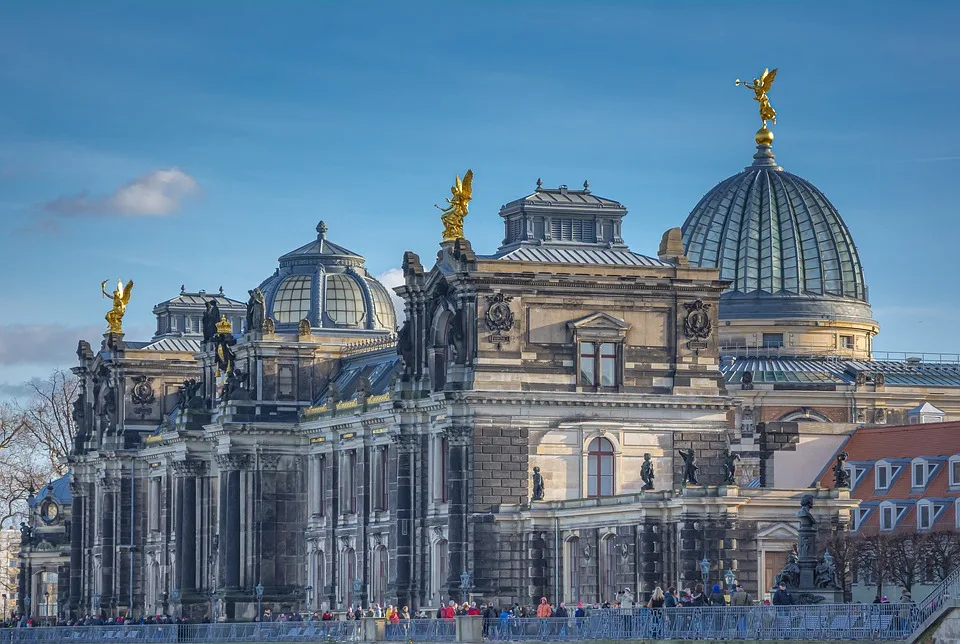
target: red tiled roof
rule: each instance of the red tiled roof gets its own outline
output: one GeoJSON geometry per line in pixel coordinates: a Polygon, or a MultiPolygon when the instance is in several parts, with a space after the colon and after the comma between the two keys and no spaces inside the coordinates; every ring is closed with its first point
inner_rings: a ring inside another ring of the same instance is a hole
{"type": "MultiPolygon", "coordinates": [[[[857,429],[835,453],[848,452],[848,463],[869,464],[870,468],[851,492],[851,496],[864,502],[895,501],[915,501],[926,498],[960,498],[960,488],[950,486],[949,462],[942,459],[923,491],[912,491],[912,476],[909,460],[920,457],[947,459],[951,456],[960,455],[960,421],[947,422],[880,427],[865,427],[857,429]],[[900,460],[893,465],[903,468],[887,490],[876,490],[874,464],[881,460],[900,460]]],[[[956,525],[956,506],[951,502],[936,523],[934,529],[956,525]]],[[[911,505],[897,524],[897,528],[916,528],[916,509],[911,505]]],[[[833,487],[833,458],[824,471],[819,481],[821,487],[833,487]]],[[[879,528],[879,512],[874,510],[862,522],[860,528],[879,528]]]]}

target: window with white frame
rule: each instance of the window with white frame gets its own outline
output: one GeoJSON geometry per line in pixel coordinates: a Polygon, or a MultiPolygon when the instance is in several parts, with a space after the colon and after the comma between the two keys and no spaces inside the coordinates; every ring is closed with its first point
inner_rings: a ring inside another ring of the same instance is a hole
{"type": "Polygon", "coordinates": [[[917,526],[918,530],[927,530],[932,527],[934,512],[934,506],[928,501],[919,501],[917,505],[917,526]]]}
{"type": "Polygon", "coordinates": [[[955,502],[955,511],[954,513],[955,517],[955,521],[957,530],[960,530],[960,497],[955,502]]]}
{"type": "Polygon", "coordinates": [[[878,490],[885,490],[889,488],[891,479],[892,469],[890,464],[885,461],[878,461],[875,466],[875,488],[878,490]]]}
{"type": "Polygon", "coordinates": [[[581,572],[581,552],[580,539],[575,536],[567,540],[565,547],[565,575],[566,579],[565,588],[565,600],[568,602],[580,602],[581,572]]]}
{"type": "Polygon", "coordinates": [[[911,466],[912,487],[917,488],[921,488],[925,487],[929,479],[929,475],[932,469],[932,464],[921,458],[917,458],[912,461],[911,466]]]}
{"type": "Polygon", "coordinates": [[[898,511],[896,506],[892,503],[887,502],[880,505],[880,526],[881,530],[891,530],[895,527],[898,516],[898,511]]]}
{"type": "Polygon", "coordinates": [[[950,475],[949,484],[952,486],[960,486],[960,455],[956,455],[949,458],[949,469],[950,475]]]}
{"type": "Polygon", "coordinates": [[[854,531],[858,530],[862,519],[862,512],[861,508],[855,508],[851,510],[851,516],[850,530],[854,531]]]}

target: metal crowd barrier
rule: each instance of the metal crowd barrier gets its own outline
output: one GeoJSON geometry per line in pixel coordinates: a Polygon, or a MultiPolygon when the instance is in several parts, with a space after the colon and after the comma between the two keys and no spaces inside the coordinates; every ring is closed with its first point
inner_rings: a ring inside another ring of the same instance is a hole
{"type": "MultiPolygon", "coordinates": [[[[621,610],[600,608],[581,618],[501,618],[483,620],[483,637],[494,642],[665,639],[786,640],[904,640],[922,623],[924,611],[913,604],[829,604],[798,606],[714,607],[621,610]]],[[[18,628],[0,629],[0,644],[28,644],[52,642],[124,643],[145,642],[195,643],[214,642],[357,642],[375,639],[394,642],[452,642],[457,640],[456,621],[441,619],[412,619],[394,625],[378,619],[384,630],[365,631],[364,621],[187,624],[18,628]]]]}

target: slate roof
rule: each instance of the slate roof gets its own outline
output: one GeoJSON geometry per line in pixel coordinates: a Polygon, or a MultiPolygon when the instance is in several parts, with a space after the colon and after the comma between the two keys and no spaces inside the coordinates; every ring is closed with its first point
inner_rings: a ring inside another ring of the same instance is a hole
{"type": "Polygon", "coordinates": [[[828,462],[815,481],[821,487],[833,487],[833,467],[837,453],[848,452],[847,464],[861,473],[852,483],[851,497],[861,500],[861,530],[880,528],[878,507],[887,500],[903,511],[896,524],[897,529],[917,529],[916,502],[926,499],[943,509],[934,518],[934,529],[956,529],[956,501],[960,496],[960,485],[950,486],[950,456],[960,456],[960,421],[949,422],[863,428],[857,429],[828,462]],[[923,489],[913,487],[911,464],[915,458],[923,458],[934,467],[923,489]],[[882,460],[892,465],[890,486],[885,490],[876,489],[876,463],[882,460]]]}
{"type": "Polygon", "coordinates": [[[129,349],[148,351],[183,352],[194,353],[199,353],[201,348],[201,340],[199,339],[184,337],[163,337],[156,340],[145,342],[126,342],[125,346],[129,349]]]}
{"type": "Polygon", "coordinates": [[[783,383],[853,385],[859,372],[863,372],[870,380],[878,373],[883,373],[886,387],[910,386],[960,387],[960,364],[921,363],[890,361],[869,361],[779,356],[775,357],[737,357],[732,361],[721,361],[720,369],[728,384],[737,385],[742,384],[743,372],[752,371],[754,385],[783,383]]]}
{"type": "Polygon", "coordinates": [[[204,307],[207,300],[215,300],[219,307],[231,309],[243,308],[245,311],[246,303],[230,298],[218,293],[197,292],[193,293],[183,291],[178,295],[157,305],[157,307],[168,304],[173,305],[183,305],[204,307]]]}
{"type": "Polygon", "coordinates": [[[33,496],[28,499],[28,504],[31,508],[35,507],[45,500],[49,494],[59,505],[68,505],[72,503],[72,494],[69,487],[72,474],[68,473],[63,476],[51,482],[40,490],[33,496]]]}
{"type": "Polygon", "coordinates": [[[521,198],[507,203],[501,208],[506,209],[522,205],[564,206],[565,205],[583,207],[610,208],[623,208],[622,204],[614,200],[597,196],[591,193],[589,189],[579,190],[571,190],[564,186],[557,189],[539,188],[533,193],[521,198]]]}
{"type": "Polygon", "coordinates": [[[545,243],[541,245],[524,245],[512,248],[485,258],[512,261],[559,263],[576,263],[600,265],[648,266],[655,267],[672,266],[661,260],[636,253],[624,248],[606,248],[585,244],[581,245],[545,243]]]}
{"type": "MultiPolygon", "coordinates": [[[[340,398],[340,404],[356,400],[356,393],[360,378],[366,376],[370,381],[370,398],[389,394],[389,386],[395,371],[400,370],[400,358],[394,346],[381,350],[349,356],[342,359],[341,366],[337,376],[333,380],[339,390],[340,398]]],[[[325,387],[315,402],[315,407],[320,407],[326,404],[328,395],[329,387],[325,387]]]]}

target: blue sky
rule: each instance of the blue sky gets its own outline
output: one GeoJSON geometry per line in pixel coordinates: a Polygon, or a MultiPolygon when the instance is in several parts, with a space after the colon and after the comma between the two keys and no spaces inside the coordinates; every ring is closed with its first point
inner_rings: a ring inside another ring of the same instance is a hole
{"type": "Polygon", "coordinates": [[[0,388],[72,363],[77,338],[98,341],[107,304],[99,295],[100,280],[135,279],[136,286],[125,324],[129,337],[148,338],[153,324],[151,308],[180,289],[217,289],[239,298],[273,271],[277,256],[311,239],[318,219],[328,222],[330,239],[364,254],[374,275],[396,268],[408,248],[432,260],[442,231],[434,205],[447,194],[453,175],[471,166],[477,175],[467,234],[478,253],[496,250],[502,235],[498,207],[531,191],[540,176],[547,186],[591,184],[593,191],[627,205],[623,234],[634,250],[654,254],[662,231],[680,224],[705,191],[750,162],[758,119],[750,93],[733,85],[734,78],[752,78],[765,66],[781,68],[771,99],[779,115],[774,148],[780,165],[814,182],[836,204],[858,242],[880,331],[877,349],[960,352],[955,326],[959,285],[954,277],[960,139],[957,35],[960,6],[948,3],[564,2],[537,3],[167,2],[19,2],[0,5],[0,272],[7,276],[5,317],[0,323],[0,388]]]}

